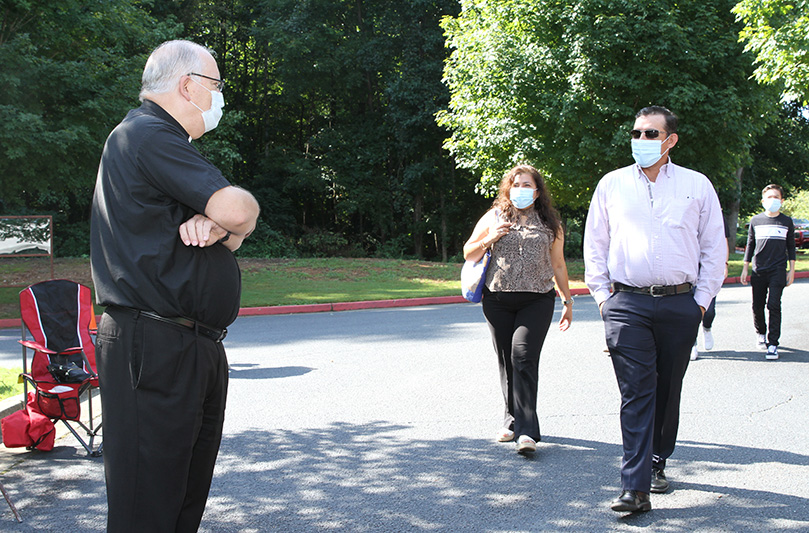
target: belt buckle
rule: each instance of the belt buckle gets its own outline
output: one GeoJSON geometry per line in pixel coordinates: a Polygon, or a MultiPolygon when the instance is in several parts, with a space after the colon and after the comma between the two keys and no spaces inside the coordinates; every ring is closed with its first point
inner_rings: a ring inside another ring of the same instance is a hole
{"type": "Polygon", "coordinates": [[[662,297],[666,295],[666,286],[662,285],[651,285],[650,288],[650,295],[654,297],[662,297]]]}

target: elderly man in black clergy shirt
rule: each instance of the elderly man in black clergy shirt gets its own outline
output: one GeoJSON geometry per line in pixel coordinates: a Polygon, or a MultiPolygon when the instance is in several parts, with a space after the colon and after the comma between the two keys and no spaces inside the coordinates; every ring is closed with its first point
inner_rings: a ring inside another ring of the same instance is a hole
{"type": "Polygon", "coordinates": [[[222,113],[224,83],[210,50],[189,41],[169,41],[153,50],[142,75],[141,107],[132,110],[110,134],[101,157],[91,216],[91,263],[98,304],[106,306],[97,337],[104,434],[104,454],[108,507],[107,527],[109,532],[190,532],[198,529],[205,506],[222,435],[229,368],[222,343],[227,327],[237,316],[240,297],[240,272],[233,253],[254,228],[260,209],[253,195],[231,184],[190,142],[216,127],[222,113]]]}

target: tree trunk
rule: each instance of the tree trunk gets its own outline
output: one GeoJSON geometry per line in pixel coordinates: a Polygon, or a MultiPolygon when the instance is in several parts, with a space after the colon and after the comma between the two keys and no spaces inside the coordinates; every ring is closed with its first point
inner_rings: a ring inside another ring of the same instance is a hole
{"type": "Polygon", "coordinates": [[[738,223],[742,185],[743,167],[739,167],[736,171],[735,177],[736,193],[733,200],[726,208],[723,212],[723,216],[726,228],[729,234],[728,241],[728,249],[729,257],[733,257],[736,247],[736,231],[738,223]]]}
{"type": "Polygon", "coordinates": [[[444,189],[441,189],[440,196],[441,227],[441,234],[440,241],[442,262],[446,263],[448,259],[447,234],[447,219],[445,205],[445,193],[444,189]]]}
{"type": "Polygon", "coordinates": [[[414,197],[413,214],[413,238],[416,257],[420,259],[423,257],[423,237],[421,229],[420,231],[423,211],[423,198],[421,194],[419,194],[414,197]]]}

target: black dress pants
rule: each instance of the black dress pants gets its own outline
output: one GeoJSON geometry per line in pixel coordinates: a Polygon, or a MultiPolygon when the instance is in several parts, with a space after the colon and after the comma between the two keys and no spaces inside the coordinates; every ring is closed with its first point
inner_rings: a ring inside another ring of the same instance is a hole
{"type": "Polygon", "coordinates": [[[538,383],[538,368],[540,353],[554,313],[555,290],[544,293],[520,292],[491,292],[484,288],[482,303],[483,312],[489,326],[498,362],[502,390],[505,402],[504,427],[512,429],[517,437],[526,435],[539,442],[541,435],[536,411],[538,383]]]}
{"type": "Polygon", "coordinates": [[[758,334],[766,335],[768,345],[779,345],[782,318],[781,307],[781,300],[783,291],[786,286],[786,268],[780,268],[759,272],[753,271],[750,280],[752,291],[752,305],[755,329],[758,334]],[[769,331],[765,317],[765,303],[769,314],[769,331]]]}
{"type": "Polygon", "coordinates": [[[193,330],[135,315],[128,310],[110,307],[100,321],[97,340],[104,434],[104,458],[108,506],[107,532],[194,532],[198,529],[205,507],[221,439],[228,380],[228,365],[222,344],[196,335],[193,330]]]}
{"type": "Polygon", "coordinates": [[[716,297],[714,297],[705,312],[703,317],[702,324],[703,328],[711,330],[713,322],[716,316],[716,297]]]}
{"type": "Polygon", "coordinates": [[[659,297],[616,291],[602,306],[602,315],[605,325],[606,339],[622,398],[620,413],[623,448],[621,476],[623,490],[636,490],[649,493],[652,465],[664,469],[666,460],[673,452],[679,423],[679,411],[682,383],[690,358],[690,351],[695,341],[702,316],[701,310],[690,293],[659,297]]]}

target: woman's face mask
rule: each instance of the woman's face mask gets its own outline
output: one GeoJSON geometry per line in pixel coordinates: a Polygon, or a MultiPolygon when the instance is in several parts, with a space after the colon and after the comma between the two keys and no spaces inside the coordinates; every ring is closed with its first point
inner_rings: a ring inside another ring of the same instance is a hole
{"type": "Polygon", "coordinates": [[[513,205],[518,209],[524,209],[532,205],[535,199],[534,197],[535,189],[524,187],[514,187],[510,189],[510,199],[513,205]]]}

